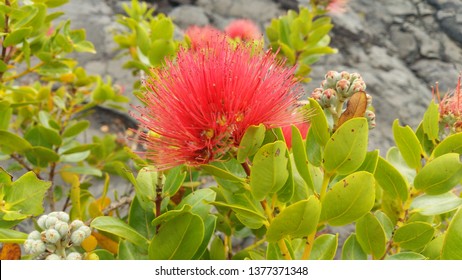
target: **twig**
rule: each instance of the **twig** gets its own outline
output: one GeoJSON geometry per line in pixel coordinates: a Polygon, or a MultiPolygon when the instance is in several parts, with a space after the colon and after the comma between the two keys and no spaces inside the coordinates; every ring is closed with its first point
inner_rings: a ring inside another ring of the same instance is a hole
{"type": "Polygon", "coordinates": [[[20,164],[23,167],[28,171],[31,171],[35,173],[38,179],[43,180],[44,180],[34,169],[29,166],[28,166],[26,162],[24,162],[22,158],[14,154],[11,154],[10,157],[20,164]]]}

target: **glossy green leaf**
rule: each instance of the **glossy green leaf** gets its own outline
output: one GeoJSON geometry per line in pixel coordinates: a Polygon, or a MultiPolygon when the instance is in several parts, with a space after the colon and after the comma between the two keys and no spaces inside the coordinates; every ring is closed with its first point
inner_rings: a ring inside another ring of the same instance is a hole
{"type": "Polygon", "coordinates": [[[294,156],[293,154],[289,154],[289,153],[286,149],[287,157],[291,159],[287,162],[287,168],[289,176],[288,177],[284,185],[281,189],[278,190],[277,195],[277,199],[279,202],[286,203],[290,201],[294,195],[295,188],[294,173],[298,173],[294,166],[295,165],[294,160],[294,156]]]}
{"type": "Polygon", "coordinates": [[[423,151],[423,154],[428,155],[430,155],[435,147],[436,141],[434,141],[430,140],[427,134],[425,134],[423,127],[423,122],[421,122],[417,128],[415,132],[416,135],[419,141],[423,151]]]}
{"type": "Polygon", "coordinates": [[[149,241],[139,233],[133,228],[119,219],[114,217],[106,216],[101,216],[94,219],[91,223],[91,227],[101,231],[110,233],[127,240],[138,246],[142,247],[146,247],[149,241]]]}
{"type": "Polygon", "coordinates": [[[151,208],[147,210],[142,207],[137,197],[135,197],[132,202],[130,206],[128,217],[128,225],[130,226],[139,233],[148,239],[150,239],[154,236],[156,229],[152,224],[152,220],[153,221],[155,217],[154,212],[151,208]]]}
{"type": "Polygon", "coordinates": [[[385,260],[425,260],[426,258],[426,257],[418,253],[414,252],[402,252],[397,254],[389,256],[386,257],[385,260]]]}
{"type": "Polygon", "coordinates": [[[203,189],[196,190],[184,198],[182,200],[177,206],[176,209],[182,209],[183,205],[187,205],[191,206],[191,213],[198,215],[203,219],[205,219],[212,207],[209,203],[215,200],[216,194],[212,189],[207,188],[203,189]]]}
{"type": "Polygon", "coordinates": [[[383,212],[379,210],[377,210],[374,214],[382,226],[384,230],[386,237],[387,240],[391,239],[395,226],[389,217],[383,212]]]}
{"type": "Polygon", "coordinates": [[[323,234],[319,236],[314,240],[314,242],[313,247],[310,256],[310,260],[333,260],[335,256],[337,250],[338,244],[338,234],[335,235],[331,234],[323,234]]]}
{"type": "Polygon", "coordinates": [[[302,136],[300,132],[296,126],[292,126],[292,148],[295,165],[300,175],[304,180],[308,187],[314,190],[313,183],[310,172],[308,162],[306,151],[304,143],[302,136]]]}
{"type": "Polygon", "coordinates": [[[436,237],[426,245],[424,249],[421,253],[423,255],[429,259],[432,260],[440,260],[441,258],[441,254],[444,242],[445,237],[445,233],[436,237]]]}
{"type": "Polygon", "coordinates": [[[366,156],[367,151],[368,133],[368,126],[366,118],[354,118],[345,122],[331,137],[326,144],[324,152],[324,167],[327,173],[349,174],[359,168],[362,164],[366,156]]]}
{"type": "Polygon", "coordinates": [[[119,261],[120,260],[147,260],[149,259],[148,254],[146,248],[139,247],[130,242],[126,240],[121,240],[119,243],[118,252],[117,256],[119,261]]]}
{"type": "MultiPolygon", "coordinates": [[[[6,101],[0,101],[0,131],[4,131],[8,129],[13,112],[13,108],[10,107],[10,103],[6,101]]],[[[0,63],[0,69],[1,67],[1,61],[0,63]]],[[[0,72],[2,72],[1,69],[0,72]]],[[[1,141],[0,143],[1,145],[1,141]]]]}
{"type": "Polygon", "coordinates": [[[136,184],[134,185],[137,197],[138,197],[143,208],[146,209],[151,205],[152,205],[156,198],[156,187],[158,179],[158,174],[153,166],[149,166],[141,169],[138,174],[136,180],[136,184]]]}
{"type": "Polygon", "coordinates": [[[39,146],[38,146],[28,149],[25,153],[26,157],[29,162],[36,166],[46,168],[49,164],[54,162],[58,162],[60,158],[58,154],[52,150],[51,149],[39,146]]]}
{"type": "Polygon", "coordinates": [[[152,43],[148,54],[150,64],[154,66],[162,65],[165,60],[166,59],[171,56],[175,54],[176,50],[174,42],[172,40],[158,39],[152,43]]]}
{"type": "Polygon", "coordinates": [[[375,180],[372,174],[363,171],[359,171],[348,176],[335,184],[326,193],[322,208],[321,221],[325,221],[334,226],[342,226],[350,223],[361,217],[372,209],[375,199],[375,180]]]}
{"type": "Polygon", "coordinates": [[[62,153],[60,150],[60,154],[64,155],[68,155],[72,154],[85,152],[91,150],[99,145],[95,144],[77,144],[71,148],[67,149],[67,146],[62,153]]]}
{"type": "Polygon", "coordinates": [[[183,205],[182,209],[170,210],[163,213],[152,221],[152,225],[155,226],[165,223],[185,213],[190,213],[191,211],[191,206],[189,205],[183,205]]]}
{"type": "Polygon", "coordinates": [[[217,222],[217,216],[209,214],[203,221],[204,223],[204,237],[198,249],[192,259],[198,259],[203,255],[206,250],[209,243],[215,231],[217,222]]]}
{"type": "MultiPolygon", "coordinates": [[[[25,174],[15,181],[10,186],[3,188],[4,198],[3,197],[4,203],[3,209],[10,211],[17,211],[24,215],[32,215],[36,216],[42,214],[44,210],[42,206],[45,194],[52,184],[50,182],[39,180],[35,174],[30,171],[25,174]]],[[[3,218],[7,220],[15,220],[13,219],[9,219],[5,217],[3,218]]]]}
{"type": "Polygon", "coordinates": [[[136,25],[136,29],[135,27],[136,33],[136,44],[143,54],[146,55],[148,54],[150,47],[150,41],[149,36],[147,32],[143,26],[141,24],[135,23],[136,25]]]}
{"type": "Polygon", "coordinates": [[[224,245],[222,240],[218,237],[215,237],[210,246],[210,260],[226,260],[227,258],[224,245]]]}
{"type": "Polygon", "coordinates": [[[321,203],[316,197],[312,196],[310,198],[294,203],[286,208],[277,216],[272,221],[267,231],[267,242],[276,242],[288,236],[292,238],[307,236],[316,230],[317,224],[318,224],[321,210],[321,203]]]}
{"type": "Polygon", "coordinates": [[[220,168],[216,166],[208,164],[204,165],[201,165],[201,168],[210,174],[217,177],[230,181],[240,183],[244,181],[244,179],[237,176],[226,170],[220,168]]]}
{"type": "Polygon", "coordinates": [[[28,36],[29,36],[32,31],[32,28],[28,27],[24,27],[26,28],[19,28],[7,35],[3,42],[3,46],[6,47],[7,47],[19,44],[20,43],[28,36]]]}
{"type": "Polygon", "coordinates": [[[452,219],[447,230],[443,245],[441,257],[443,259],[462,260],[462,207],[460,207],[455,214],[452,219]]]}
{"type": "Polygon", "coordinates": [[[343,243],[342,254],[342,260],[367,260],[367,255],[363,250],[361,246],[358,241],[355,233],[352,233],[346,240],[344,244],[343,243]]]}
{"type": "Polygon", "coordinates": [[[424,133],[427,135],[430,140],[434,140],[438,139],[439,129],[439,114],[438,105],[432,100],[425,113],[423,117],[423,123],[422,121],[423,129],[424,133]]]}
{"type": "Polygon", "coordinates": [[[309,98],[310,108],[314,110],[312,115],[310,118],[310,131],[313,131],[314,138],[319,145],[325,146],[328,141],[330,137],[329,127],[327,121],[326,117],[323,110],[317,101],[312,98],[309,98]]]}
{"type": "Polygon", "coordinates": [[[32,146],[31,144],[22,138],[12,133],[5,130],[0,130],[0,149],[2,149],[2,151],[7,151],[8,153],[17,152],[22,152],[26,150],[31,148],[32,146]]]}
{"type": "Polygon", "coordinates": [[[8,69],[8,65],[4,62],[1,60],[0,61],[0,73],[3,73],[7,71],[8,69]]]}
{"type": "Polygon", "coordinates": [[[267,220],[262,214],[253,209],[250,209],[240,205],[233,204],[229,204],[221,202],[216,201],[209,204],[211,204],[219,207],[223,207],[228,208],[232,210],[236,213],[237,218],[241,221],[241,223],[248,227],[252,229],[257,229],[261,227],[267,220]]]}
{"type": "Polygon", "coordinates": [[[393,237],[393,241],[398,244],[401,248],[411,250],[416,250],[422,248],[432,240],[435,230],[430,224],[422,222],[413,222],[404,225],[396,230],[393,237]]]}
{"type": "Polygon", "coordinates": [[[427,163],[417,175],[414,180],[414,185],[416,189],[421,190],[431,195],[436,195],[444,193],[450,190],[462,181],[462,164],[459,160],[459,154],[453,153],[445,154],[427,163]]]}
{"type": "Polygon", "coordinates": [[[251,167],[250,186],[253,196],[258,200],[264,199],[267,194],[277,192],[285,183],[289,176],[287,168],[288,160],[286,152],[287,151],[287,147],[285,143],[281,141],[275,141],[277,142],[267,144],[260,148],[256,154],[253,161],[253,166],[251,167]]]}
{"type": "Polygon", "coordinates": [[[433,158],[439,157],[445,154],[450,153],[455,153],[462,154],[462,132],[460,132],[449,136],[439,143],[435,148],[432,155],[433,158]]]}
{"type": "Polygon", "coordinates": [[[28,234],[18,231],[10,229],[0,228],[0,242],[5,243],[22,243],[27,239],[28,235],[28,234]]]}
{"type": "Polygon", "coordinates": [[[416,170],[412,168],[409,167],[397,147],[393,147],[388,150],[386,157],[386,160],[396,168],[406,179],[408,183],[412,183],[413,182],[416,175],[416,170]]]}
{"type": "Polygon", "coordinates": [[[95,48],[92,42],[88,41],[82,41],[74,44],[73,45],[75,51],[78,52],[82,52],[91,53],[95,54],[96,52],[95,48]]]}
{"type": "Polygon", "coordinates": [[[43,125],[37,125],[30,129],[25,133],[24,138],[30,143],[34,146],[42,146],[48,148],[53,148],[53,146],[58,146],[62,144],[62,140],[59,134],[56,130],[42,126],[43,125]]]}
{"type": "Polygon", "coordinates": [[[173,196],[179,189],[183,183],[187,175],[187,172],[183,170],[183,166],[178,166],[169,170],[168,174],[167,174],[164,186],[162,191],[164,195],[169,196],[173,196]]]}
{"type": "Polygon", "coordinates": [[[393,124],[393,133],[396,144],[402,156],[406,162],[408,166],[412,168],[417,169],[421,167],[421,159],[422,149],[419,141],[417,137],[413,131],[409,126],[401,127],[398,120],[395,120],[393,124]]]}
{"type": "Polygon", "coordinates": [[[363,163],[356,171],[364,171],[374,174],[377,168],[378,163],[379,159],[379,150],[375,150],[366,153],[366,157],[363,163]]]}
{"type": "Polygon", "coordinates": [[[77,122],[65,128],[63,132],[62,137],[67,138],[76,136],[84,131],[90,126],[90,122],[86,120],[82,120],[82,121],[77,122]]]}
{"type": "Polygon", "coordinates": [[[322,154],[323,150],[321,146],[315,139],[315,134],[314,130],[310,129],[308,132],[306,140],[306,151],[307,157],[309,161],[313,166],[320,167],[322,163],[322,154]]]}
{"type": "Polygon", "coordinates": [[[462,205],[462,198],[460,198],[451,192],[447,192],[439,195],[423,195],[418,197],[413,200],[411,205],[411,209],[423,215],[429,216],[438,215],[442,214],[447,213],[456,209],[462,205]]]}
{"type": "Polygon", "coordinates": [[[407,182],[397,169],[395,169],[392,165],[382,158],[380,157],[378,161],[376,171],[375,169],[374,177],[381,188],[391,196],[392,198],[399,199],[403,202],[407,200],[408,196],[408,184],[407,182]]]}
{"type": "Polygon", "coordinates": [[[384,230],[378,219],[370,213],[368,213],[356,222],[356,231],[357,239],[363,250],[367,253],[372,255],[375,259],[379,259],[385,254],[386,246],[386,238],[384,230]]]}
{"type": "Polygon", "coordinates": [[[221,175],[215,172],[214,179],[216,180],[217,184],[230,191],[235,192],[240,192],[244,191],[244,186],[246,183],[243,178],[248,177],[242,165],[234,157],[226,161],[219,161],[213,162],[209,165],[218,168],[227,172],[224,176],[221,175]],[[228,177],[230,173],[233,177],[228,177]]]}
{"type": "Polygon", "coordinates": [[[257,126],[253,125],[248,128],[244,134],[238,148],[237,155],[237,160],[241,163],[245,162],[245,160],[255,154],[261,146],[265,137],[266,127],[262,124],[257,126]]]}
{"type": "Polygon", "coordinates": [[[161,226],[157,234],[153,238],[149,247],[149,255],[150,259],[159,260],[184,260],[191,259],[195,254],[201,244],[204,237],[204,224],[201,218],[197,215],[186,212],[170,220],[161,226]]]}

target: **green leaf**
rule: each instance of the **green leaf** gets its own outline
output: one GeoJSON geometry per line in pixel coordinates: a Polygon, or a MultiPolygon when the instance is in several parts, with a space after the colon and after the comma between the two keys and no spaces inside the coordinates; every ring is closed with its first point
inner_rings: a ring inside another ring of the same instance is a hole
{"type": "Polygon", "coordinates": [[[417,175],[414,180],[414,185],[417,190],[421,190],[431,195],[436,195],[444,193],[450,190],[462,180],[462,164],[459,160],[459,154],[453,153],[445,154],[427,163],[417,175]]]}
{"type": "Polygon", "coordinates": [[[187,175],[187,172],[183,170],[183,166],[178,166],[169,170],[168,174],[165,181],[164,187],[162,191],[165,196],[171,196],[175,195],[183,183],[187,175]]]}
{"type": "Polygon", "coordinates": [[[211,244],[210,249],[210,260],[226,260],[227,258],[225,250],[225,248],[222,241],[219,237],[215,237],[211,244]]]}
{"type": "Polygon", "coordinates": [[[28,238],[28,234],[14,230],[8,229],[0,228],[0,242],[5,243],[24,243],[24,241],[28,238]]]}
{"type": "Polygon", "coordinates": [[[456,209],[462,204],[462,199],[457,196],[452,192],[448,192],[438,195],[423,195],[416,198],[412,201],[411,208],[414,211],[427,216],[439,215],[442,214],[447,213],[456,209]]]}
{"type": "Polygon", "coordinates": [[[382,226],[384,230],[386,237],[387,240],[391,239],[395,226],[389,217],[383,212],[379,210],[377,210],[374,214],[382,226]]]}
{"type": "Polygon", "coordinates": [[[366,157],[363,163],[356,171],[364,171],[374,174],[377,168],[378,163],[379,159],[379,150],[375,150],[366,153],[366,157]]]}
{"type": "Polygon", "coordinates": [[[153,67],[154,66],[162,65],[166,58],[170,57],[176,53],[176,48],[174,43],[173,40],[158,39],[152,43],[148,54],[149,61],[153,67]]]}
{"type": "Polygon", "coordinates": [[[416,175],[416,170],[408,166],[397,147],[393,147],[388,150],[386,157],[386,160],[396,168],[406,179],[408,183],[412,183],[413,182],[416,175]]]}
{"type": "Polygon", "coordinates": [[[252,209],[247,208],[243,206],[234,204],[229,204],[221,202],[216,201],[214,202],[209,203],[211,204],[220,207],[230,208],[232,210],[236,213],[236,216],[241,222],[243,224],[251,229],[257,229],[261,227],[267,220],[264,216],[252,209]]]}
{"type": "Polygon", "coordinates": [[[362,248],[366,253],[371,254],[375,259],[379,259],[385,254],[386,246],[386,239],[384,230],[382,226],[376,217],[370,213],[368,213],[356,222],[356,231],[357,239],[362,248]]]}
{"type": "Polygon", "coordinates": [[[5,130],[0,130],[0,147],[3,151],[8,153],[17,152],[21,153],[28,149],[32,148],[32,145],[21,137],[14,134],[5,130]]]}
{"type": "Polygon", "coordinates": [[[89,151],[99,146],[97,145],[99,144],[78,144],[68,149],[67,148],[62,150],[64,150],[62,153],[60,150],[60,154],[65,155],[69,155],[89,151]]]}
{"type": "Polygon", "coordinates": [[[461,132],[451,135],[446,138],[436,146],[431,157],[436,158],[448,153],[455,153],[462,154],[462,132],[461,132]]]}
{"type": "Polygon", "coordinates": [[[311,196],[306,200],[302,200],[291,205],[286,208],[277,216],[272,221],[267,231],[267,242],[276,242],[288,236],[292,238],[307,236],[316,230],[317,224],[318,224],[321,211],[321,204],[317,197],[311,196]]]}
{"type": "Polygon", "coordinates": [[[205,189],[200,189],[193,192],[184,198],[182,200],[177,206],[176,209],[182,209],[183,205],[187,205],[191,206],[191,212],[199,216],[203,219],[205,219],[209,213],[212,207],[209,203],[215,200],[216,194],[212,189],[207,188],[205,189]]]}
{"type": "Polygon", "coordinates": [[[117,258],[117,259],[122,260],[147,260],[149,259],[148,254],[146,248],[143,248],[136,246],[132,243],[126,240],[121,240],[119,243],[117,258]]]}
{"type": "Polygon", "coordinates": [[[52,184],[49,182],[39,180],[35,174],[31,171],[25,174],[15,181],[8,187],[3,190],[5,197],[3,198],[5,202],[4,209],[10,211],[18,211],[24,215],[32,215],[36,216],[42,214],[44,210],[42,206],[45,194],[52,184]]]}
{"type": "Polygon", "coordinates": [[[160,227],[158,233],[153,238],[149,247],[149,255],[150,259],[159,260],[184,260],[191,259],[195,254],[201,244],[204,237],[204,224],[201,218],[197,215],[186,212],[168,221],[160,227]]]}
{"type": "Polygon", "coordinates": [[[303,139],[300,132],[296,126],[292,126],[292,148],[295,165],[300,175],[304,180],[308,187],[312,190],[314,190],[313,183],[309,169],[308,161],[306,151],[304,144],[303,139]]]}
{"type": "Polygon", "coordinates": [[[98,249],[91,251],[94,253],[99,257],[99,260],[114,260],[114,255],[110,252],[104,249],[98,249]]]}
{"type": "Polygon", "coordinates": [[[326,195],[322,204],[321,221],[325,221],[334,226],[342,226],[350,223],[361,217],[372,209],[375,199],[375,181],[373,175],[364,171],[360,171],[350,175],[333,185],[326,195]]]}
{"type": "Polygon", "coordinates": [[[419,169],[421,166],[421,159],[422,149],[419,141],[417,137],[413,131],[409,126],[401,127],[398,120],[395,120],[393,124],[393,133],[396,144],[402,156],[406,162],[408,166],[415,169],[419,169]]]}
{"type": "Polygon", "coordinates": [[[311,123],[310,126],[310,131],[313,131],[314,135],[314,138],[318,144],[324,147],[328,141],[330,137],[329,128],[326,117],[323,110],[317,101],[312,98],[309,98],[310,108],[314,110],[313,114],[310,118],[311,123]]]}
{"type": "Polygon", "coordinates": [[[50,149],[54,146],[58,146],[62,144],[62,140],[59,134],[56,130],[42,126],[43,125],[36,125],[36,126],[27,131],[24,136],[25,139],[34,146],[42,146],[50,149]]]}
{"type": "Polygon", "coordinates": [[[238,177],[230,172],[222,169],[213,165],[207,164],[203,165],[201,165],[201,168],[210,174],[217,177],[233,182],[235,182],[239,183],[244,182],[244,179],[239,177],[238,177]]]}
{"type": "Polygon", "coordinates": [[[209,243],[215,231],[217,220],[217,216],[208,214],[204,221],[204,238],[198,249],[192,259],[200,259],[206,250],[209,243]]]}
{"type": "Polygon", "coordinates": [[[320,144],[319,145],[315,139],[315,137],[314,130],[310,128],[307,135],[306,142],[306,151],[307,157],[309,161],[313,166],[320,167],[322,163],[322,154],[323,150],[320,144]]]}
{"type": "Polygon", "coordinates": [[[416,250],[422,248],[432,240],[435,230],[430,224],[422,222],[412,222],[401,227],[396,230],[393,237],[393,241],[398,244],[401,248],[411,250],[416,250]]]}
{"type": "Polygon", "coordinates": [[[243,178],[248,177],[242,166],[234,157],[229,160],[225,161],[220,161],[212,162],[211,165],[224,171],[226,171],[226,175],[224,174],[223,176],[215,172],[214,179],[216,180],[217,184],[230,191],[235,192],[240,192],[244,191],[245,180],[243,178]],[[234,175],[229,178],[229,174],[234,175]],[[229,179],[225,178],[224,177],[228,177],[229,179]]]}
{"type": "Polygon", "coordinates": [[[32,28],[28,27],[24,27],[26,28],[19,28],[7,35],[3,42],[3,46],[6,47],[7,47],[19,44],[20,43],[28,36],[29,36],[32,31],[32,28]]]}
{"type": "Polygon", "coordinates": [[[349,174],[359,168],[362,164],[366,156],[367,151],[368,133],[368,126],[366,118],[354,118],[345,122],[331,137],[326,144],[324,152],[324,167],[327,173],[336,173],[340,175],[349,174]]]}
{"type": "Polygon", "coordinates": [[[82,42],[78,42],[74,44],[73,43],[74,50],[77,52],[84,52],[91,53],[95,54],[96,52],[94,45],[89,41],[80,41],[82,42]]]}
{"type": "Polygon", "coordinates": [[[86,120],[81,120],[83,121],[79,121],[65,128],[62,134],[62,137],[67,138],[76,136],[85,130],[90,126],[90,122],[86,120]]]}
{"type": "MultiPolygon", "coordinates": [[[[0,131],[2,131],[7,130],[10,124],[10,121],[13,114],[13,108],[10,107],[10,103],[7,101],[0,101],[0,131]]],[[[2,72],[1,69],[0,72],[2,72]]],[[[0,63],[1,65],[1,61],[0,63]]],[[[1,141],[0,143],[1,145],[1,141]]]]}
{"type": "Polygon", "coordinates": [[[8,65],[4,62],[2,61],[4,60],[0,60],[0,73],[3,73],[7,71],[8,69],[8,65]]]}
{"type": "Polygon", "coordinates": [[[439,129],[439,114],[438,105],[432,100],[428,108],[423,117],[423,130],[430,140],[434,140],[438,139],[439,129]]]}
{"type": "Polygon", "coordinates": [[[150,41],[149,36],[146,30],[140,24],[136,23],[136,44],[144,55],[147,55],[150,49],[150,41]]]}
{"type": "Polygon", "coordinates": [[[285,183],[289,176],[287,168],[288,160],[286,152],[287,151],[287,147],[285,143],[281,141],[275,141],[277,142],[267,144],[260,148],[256,154],[253,161],[253,166],[251,167],[250,186],[253,196],[258,200],[262,200],[268,194],[277,192],[285,183]]]}
{"type": "Polygon", "coordinates": [[[138,198],[136,196],[132,202],[130,206],[128,218],[128,224],[135,230],[142,235],[148,239],[150,239],[155,235],[156,227],[152,225],[152,221],[154,220],[155,216],[152,209],[145,210],[141,205],[138,198]]]}
{"type": "Polygon", "coordinates": [[[166,17],[159,19],[159,16],[157,21],[152,21],[151,24],[151,40],[153,41],[159,39],[172,39],[174,35],[174,25],[171,20],[170,18],[166,17]]]}
{"type": "Polygon", "coordinates": [[[25,153],[26,157],[29,162],[36,166],[46,168],[50,163],[54,162],[58,162],[60,158],[58,154],[52,150],[51,149],[39,146],[37,146],[30,149],[28,149],[25,153]]]}
{"type": "MultiPolygon", "coordinates": [[[[281,189],[279,189],[276,195],[279,202],[286,203],[290,201],[293,198],[295,189],[295,183],[294,179],[295,173],[298,173],[295,169],[294,171],[292,166],[296,163],[294,163],[293,154],[289,154],[288,150],[286,150],[287,155],[286,156],[291,159],[288,161],[287,168],[289,176],[288,177],[284,185],[281,189]]],[[[300,177],[299,173],[298,175],[300,177]]]]}
{"type": "Polygon", "coordinates": [[[378,161],[377,167],[375,171],[374,177],[381,188],[390,195],[393,199],[399,199],[403,202],[408,199],[408,184],[407,182],[398,170],[395,169],[392,165],[382,158],[380,157],[378,161]]]}
{"type": "Polygon", "coordinates": [[[158,178],[158,174],[153,166],[149,166],[141,169],[138,174],[136,180],[136,184],[134,185],[137,197],[140,199],[141,204],[144,209],[148,209],[149,205],[152,205],[156,197],[156,186],[158,178]]]}
{"type": "Polygon", "coordinates": [[[152,222],[152,225],[155,226],[165,223],[173,219],[174,218],[179,216],[183,214],[184,213],[190,213],[191,211],[191,206],[189,205],[183,205],[183,207],[181,209],[173,210],[168,211],[155,218],[152,222]]]}
{"type": "Polygon", "coordinates": [[[386,257],[385,260],[425,260],[426,258],[426,257],[418,253],[414,252],[402,252],[397,254],[389,256],[386,257]]]}
{"type": "Polygon", "coordinates": [[[346,240],[344,244],[343,243],[342,254],[342,260],[367,260],[367,255],[363,250],[361,246],[358,241],[355,233],[352,233],[346,240]]]}
{"type": "Polygon", "coordinates": [[[332,260],[335,256],[338,244],[338,234],[335,235],[331,234],[325,234],[318,236],[314,241],[313,247],[310,256],[310,260],[332,260]]]}
{"type": "Polygon", "coordinates": [[[446,235],[444,239],[443,247],[441,257],[443,259],[462,260],[462,207],[460,207],[452,219],[447,230],[446,235]]]}
{"type": "Polygon", "coordinates": [[[425,246],[424,250],[420,253],[429,259],[434,260],[440,260],[441,258],[441,254],[444,242],[445,237],[445,233],[436,237],[425,246]]]}
{"type": "Polygon", "coordinates": [[[255,154],[261,146],[265,137],[266,127],[262,124],[257,126],[253,125],[248,128],[243,136],[238,148],[237,155],[237,160],[241,163],[245,162],[247,158],[248,158],[255,154]]]}
{"type": "Polygon", "coordinates": [[[101,216],[94,219],[91,223],[91,227],[97,229],[101,231],[110,233],[127,240],[138,246],[142,247],[146,247],[149,241],[129,225],[125,223],[121,220],[117,218],[106,216],[101,216]]]}
{"type": "Polygon", "coordinates": [[[66,64],[62,62],[52,60],[54,61],[47,62],[44,66],[40,67],[38,71],[40,75],[49,76],[58,76],[64,74],[71,73],[71,68],[66,64]]]}

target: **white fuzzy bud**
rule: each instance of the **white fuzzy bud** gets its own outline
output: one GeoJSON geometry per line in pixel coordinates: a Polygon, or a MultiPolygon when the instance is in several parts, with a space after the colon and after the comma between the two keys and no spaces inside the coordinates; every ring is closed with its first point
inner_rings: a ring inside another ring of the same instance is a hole
{"type": "Polygon", "coordinates": [[[56,251],[57,247],[55,244],[53,244],[47,243],[46,246],[46,251],[50,252],[52,253],[56,251]]]}
{"type": "Polygon", "coordinates": [[[50,243],[54,243],[58,242],[61,238],[61,237],[58,231],[54,229],[48,229],[45,233],[46,240],[50,243]]]}
{"type": "Polygon", "coordinates": [[[61,221],[68,223],[70,218],[69,219],[69,215],[65,212],[61,211],[59,212],[57,212],[57,218],[61,221]]]}
{"type": "Polygon", "coordinates": [[[86,235],[85,232],[79,229],[75,231],[71,234],[71,241],[73,244],[74,245],[78,246],[86,239],[86,235]]]}
{"type": "Polygon", "coordinates": [[[82,226],[78,229],[84,232],[85,234],[85,238],[89,237],[91,234],[91,229],[87,226],[83,225],[85,226],[82,226]]]}
{"type": "Polygon", "coordinates": [[[51,254],[45,258],[47,259],[45,260],[62,260],[62,258],[56,254],[51,254]]]}
{"type": "Polygon", "coordinates": [[[45,228],[53,228],[53,227],[56,223],[58,220],[58,218],[53,216],[48,215],[48,216],[45,222],[45,228]]]}
{"type": "Polygon", "coordinates": [[[41,240],[41,236],[40,232],[39,232],[35,230],[36,231],[32,231],[30,234],[29,232],[28,239],[35,240],[41,240]]]}
{"type": "Polygon", "coordinates": [[[66,258],[68,260],[80,260],[82,259],[82,255],[81,254],[76,252],[71,252],[73,253],[68,254],[66,258]]]}
{"type": "Polygon", "coordinates": [[[42,215],[37,221],[38,226],[42,229],[46,229],[46,225],[45,223],[48,217],[47,215],[42,215]]]}
{"type": "Polygon", "coordinates": [[[24,246],[24,249],[26,253],[30,253],[31,252],[32,244],[35,241],[31,239],[26,239],[23,246],[24,246]]]}
{"type": "Polygon", "coordinates": [[[46,248],[45,243],[39,240],[35,240],[31,242],[30,253],[35,255],[36,254],[40,254],[44,252],[45,252],[46,248]]]}
{"type": "Polygon", "coordinates": [[[82,226],[84,226],[84,223],[82,221],[78,220],[74,220],[70,225],[71,227],[71,231],[74,231],[78,229],[82,226]]]}
{"type": "Polygon", "coordinates": [[[54,228],[59,232],[59,233],[62,237],[66,236],[69,232],[69,226],[67,222],[59,221],[55,224],[54,228]]]}

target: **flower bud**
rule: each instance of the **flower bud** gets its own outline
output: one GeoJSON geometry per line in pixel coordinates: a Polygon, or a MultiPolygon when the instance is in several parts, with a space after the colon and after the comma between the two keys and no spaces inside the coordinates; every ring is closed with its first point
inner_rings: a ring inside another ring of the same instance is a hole
{"type": "Polygon", "coordinates": [[[371,106],[372,104],[372,96],[368,94],[366,94],[367,102],[367,107],[371,106]]]}
{"type": "Polygon", "coordinates": [[[341,79],[341,74],[335,71],[328,71],[325,76],[325,81],[324,89],[335,87],[336,83],[341,79]]]}
{"type": "Polygon", "coordinates": [[[31,242],[30,253],[35,255],[36,254],[40,254],[44,252],[45,252],[46,248],[45,243],[43,241],[39,240],[35,240],[31,242]]]}
{"type": "Polygon", "coordinates": [[[56,217],[57,219],[58,215],[58,212],[52,212],[48,214],[48,217],[56,217]]]}
{"type": "Polygon", "coordinates": [[[86,239],[86,235],[84,231],[79,229],[75,231],[71,234],[71,241],[73,244],[74,245],[78,246],[86,239]]]}
{"type": "Polygon", "coordinates": [[[55,224],[54,228],[58,231],[61,236],[64,236],[68,234],[69,230],[69,226],[67,222],[59,221],[55,224]]]}
{"type": "Polygon", "coordinates": [[[68,254],[66,258],[66,260],[81,260],[82,258],[81,254],[76,252],[71,252],[73,253],[68,254]]]}
{"type": "Polygon", "coordinates": [[[347,94],[350,87],[350,82],[346,79],[342,79],[337,82],[336,87],[337,93],[339,94],[339,98],[342,102],[343,101],[349,97],[351,96],[347,94]]]}
{"type": "Polygon", "coordinates": [[[360,74],[356,73],[351,73],[350,76],[350,83],[352,83],[357,80],[362,80],[362,78],[360,74]]]}
{"type": "Polygon", "coordinates": [[[24,249],[26,253],[30,253],[31,252],[32,244],[35,240],[30,239],[26,239],[23,246],[24,246],[24,249]]]}
{"type": "Polygon", "coordinates": [[[85,224],[81,221],[79,220],[75,220],[70,224],[71,230],[72,231],[74,231],[78,229],[85,224]]]}
{"type": "Polygon", "coordinates": [[[48,229],[45,233],[46,240],[50,243],[54,243],[58,242],[61,238],[61,236],[57,230],[53,229],[48,229]]]}
{"type": "Polygon", "coordinates": [[[39,232],[35,230],[36,231],[32,231],[30,234],[29,232],[28,239],[35,240],[41,240],[41,236],[40,232],[39,232]]]}
{"type": "Polygon", "coordinates": [[[319,102],[321,99],[322,94],[323,90],[322,88],[315,88],[311,94],[311,97],[315,100],[319,102]]]}
{"type": "Polygon", "coordinates": [[[47,256],[45,260],[62,260],[62,258],[56,254],[49,254],[51,255],[47,256]]]}
{"type": "Polygon", "coordinates": [[[328,108],[335,105],[337,102],[337,93],[332,89],[328,89],[324,91],[321,97],[321,104],[324,108],[328,108]]]}
{"type": "Polygon", "coordinates": [[[50,252],[52,253],[56,251],[57,247],[55,244],[53,244],[47,243],[46,246],[46,251],[50,252]]]}
{"type": "Polygon", "coordinates": [[[346,72],[347,71],[343,71],[340,73],[341,79],[349,80],[350,78],[350,73],[346,72]]]}
{"type": "Polygon", "coordinates": [[[82,226],[78,229],[84,232],[85,234],[85,238],[89,237],[91,234],[91,230],[88,226],[84,225],[85,226],[82,226]]]}
{"type": "Polygon", "coordinates": [[[376,116],[375,118],[375,113],[369,110],[368,110],[365,112],[365,116],[367,120],[369,125],[369,129],[371,129],[375,128],[376,124],[375,120],[376,116]]]}
{"type": "Polygon", "coordinates": [[[45,228],[53,228],[53,227],[58,220],[58,218],[53,216],[48,215],[48,216],[45,222],[45,228]]]}
{"type": "Polygon", "coordinates": [[[47,215],[42,215],[37,221],[38,226],[42,229],[46,229],[46,225],[45,223],[48,217],[47,215]]]}
{"type": "Polygon", "coordinates": [[[66,212],[60,211],[61,212],[57,212],[57,218],[61,221],[67,223],[69,222],[69,216],[66,212]]]}

